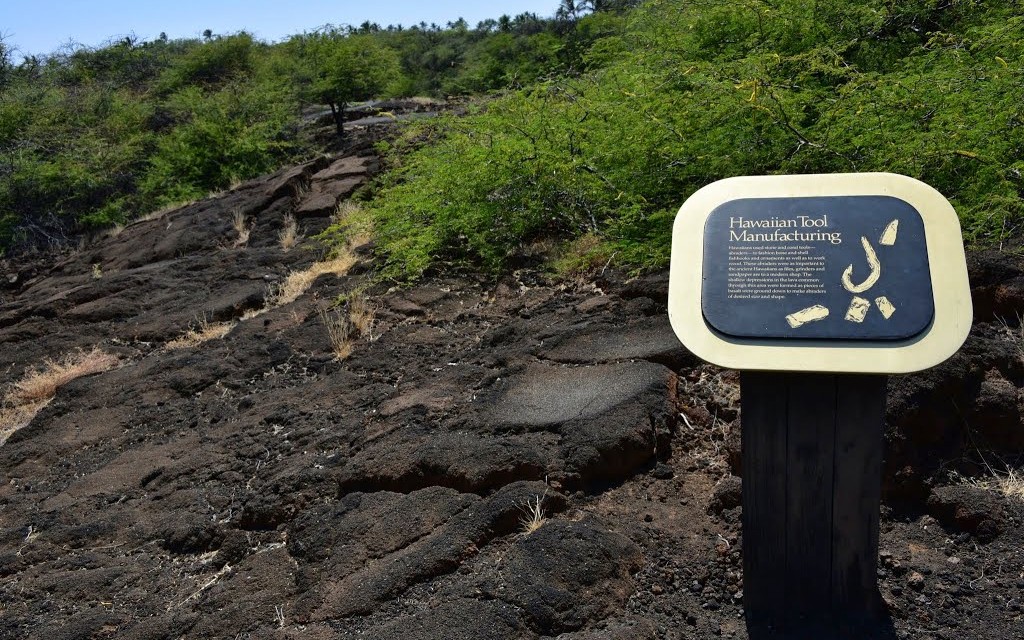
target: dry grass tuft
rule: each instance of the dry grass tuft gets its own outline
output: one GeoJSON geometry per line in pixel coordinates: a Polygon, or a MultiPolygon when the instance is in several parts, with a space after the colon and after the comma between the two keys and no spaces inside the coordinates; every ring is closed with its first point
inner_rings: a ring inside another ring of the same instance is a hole
{"type": "Polygon", "coordinates": [[[308,269],[290,272],[284,282],[272,290],[267,300],[267,309],[284,305],[293,302],[309,289],[318,277],[327,274],[344,275],[356,264],[357,259],[354,253],[347,249],[341,251],[334,257],[328,260],[314,263],[308,269]]]}
{"type": "Polygon", "coordinates": [[[318,314],[328,333],[329,340],[333,351],[338,360],[344,360],[350,356],[356,340],[365,337],[371,342],[376,339],[374,332],[376,307],[362,292],[351,294],[346,301],[344,308],[318,308],[318,314]]]}
{"type": "Polygon", "coordinates": [[[348,316],[340,309],[318,308],[318,314],[327,331],[332,350],[337,360],[345,360],[352,354],[354,341],[352,324],[348,316]]]}
{"type": "Polygon", "coordinates": [[[164,217],[169,213],[196,203],[199,200],[194,198],[169,203],[158,209],[145,214],[135,219],[133,222],[143,222],[156,220],[164,217]]]}
{"type": "Polygon", "coordinates": [[[542,507],[543,501],[546,497],[546,489],[544,494],[527,500],[525,505],[520,506],[526,514],[520,519],[521,531],[521,535],[530,535],[539,529],[547,520],[542,507]]]}
{"type": "Polygon", "coordinates": [[[41,401],[10,406],[5,405],[0,407],[0,446],[2,446],[11,435],[20,429],[28,425],[37,413],[46,405],[48,401],[41,401]]]}
{"type": "Polygon", "coordinates": [[[1017,471],[1009,468],[1006,473],[998,473],[989,478],[982,480],[976,479],[972,482],[977,486],[996,491],[1008,499],[1024,500],[1024,476],[1019,475],[1017,471]]]}
{"type": "Polygon", "coordinates": [[[334,222],[338,223],[355,218],[362,212],[362,208],[358,203],[351,200],[344,200],[337,205],[334,215],[334,222]]]}
{"type": "Polygon", "coordinates": [[[417,105],[426,106],[433,106],[443,104],[443,101],[434,98],[423,96],[414,96],[407,99],[410,102],[417,105]]]}
{"type": "Polygon", "coordinates": [[[245,321],[250,320],[261,315],[269,310],[269,308],[266,304],[262,307],[258,308],[254,308],[246,310],[240,317],[240,321],[245,321]]]}
{"type": "Polygon", "coordinates": [[[287,251],[294,247],[303,238],[298,233],[297,219],[289,213],[285,218],[283,227],[279,235],[280,244],[283,250],[287,251]]]}
{"type": "Polygon", "coordinates": [[[190,327],[184,334],[166,344],[166,349],[171,350],[194,347],[211,340],[224,338],[234,327],[236,322],[226,322],[212,323],[203,318],[194,327],[190,327]]]}
{"type": "Polygon", "coordinates": [[[337,206],[333,220],[333,231],[339,233],[344,240],[347,247],[352,250],[362,247],[371,241],[374,235],[373,217],[357,202],[350,200],[345,200],[337,206]]]}
{"type": "Polygon", "coordinates": [[[4,443],[11,434],[28,424],[31,420],[54,396],[59,387],[79,377],[110,370],[118,365],[119,361],[116,356],[107,353],[96,347],[88,352],[82,350],[69,354],[58,360],[45,359],[41,368],[30,370],[7,391],[0,406],[0,444],[4,443]]]}
{"type": "Polygon", "coordinates": [[[738,410],[740,401],[740,391],[738,382],[732,377],[724,375],[721,371],[711,367],[701,367],[694,380],[692,376],[684,381],[684,391],[690,397],[701,398],[707,404],[718,407],[738,410]]]}
{"type": "Polygon", "coordinates": [[[682,384],[678,392],[682,403],[680,417],[686,430],[690,456],[704,469],[714,474],[726,475],[730,472],[728,443],[732,434],[729,418],[738,414],[740,398],[738,378],[709,365],[705,365],[680,378],[682,384]]]}
{"type": "Polygon", "coordinates": [[[362,292],[350,295],[347,300],[348,316],[353,328],[360,337],[367,336],[371,342],[376,339],[373,333],[377,308],[362,292]]]}
{"type": "Polygon", "coordinates": [[[106,353],[97,347],[88,352],[79,350],[57,361],[46,359],[42,368],[28,372],[21,380],[14,384],[14,389],[7,397],[20,402],[29,402],[52,398],[58,388],[70,381],[83,376],[108,370],[116,366],[119,362],[116,356],[106,353]]]}
{"type": "Polygon", "coordinates": [[[234,244],[235,247],[240,247],[246,245],[249,240],[251,229],[246,223],[245,217],[242,211],[236,209],[233,214],[232,221],[233,228],[237,234],[237,237],[234,244]]]}
{"type": "Polygon", "coordinates": [[[953,478],[962,484],[997,493],[1008,499],[1024,501],[1024,476],[1019,471],[1007,466],[1005,472],[995,471],[986,463],[989,472],[989,476],[978,478],[968,478],[954,472],[953,478]]]}

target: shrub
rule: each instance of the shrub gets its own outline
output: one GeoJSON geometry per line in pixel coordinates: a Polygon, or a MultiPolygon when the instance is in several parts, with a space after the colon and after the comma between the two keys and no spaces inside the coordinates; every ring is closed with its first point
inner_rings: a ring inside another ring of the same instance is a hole
{"type": "Polygon", "coordinates": [[[651,0],[629,16],[624,31],[596,41],[584,57],[593,70],[585,75],[562,77],[500,97],[472,116],[416,125],[389,151],[391,171],[369,209],[386,263],[385,276],[412,279],[435,263],[455,261],[497,271],[511,267],[534,239],[547,235],[569,241],[589,233],[618,264],[637,270],[667,263],[673,215],[683,201],[704,184],[735,175],[888,171],[922,179],[946,195],[958,210],[968,242],[997,242],[1020,232],[1024,216],[1024,88],[1024,19],[1012,6],[954,0],[941,6],[929,0],[887,3],[877,0],[800,2],[651,0]]]}

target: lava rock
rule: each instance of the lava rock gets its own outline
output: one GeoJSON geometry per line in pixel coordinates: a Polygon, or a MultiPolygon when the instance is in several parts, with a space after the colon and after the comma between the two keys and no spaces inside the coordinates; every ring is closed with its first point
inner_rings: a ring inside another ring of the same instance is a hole
{"type": "Polygon", "coordinates": [[[504,589],[493,595],[521,608],[528,618],[531,627],[540,634],[550,635],[581,629],[588,621],[602,618],[623,605],[634,591],[631,575],[640,568],[642,557],[640,548],[627,538],[608,530],[608,526],[592,518],[587,518],[579,522],[556,520],[549,521],[532,533],[519,537],[508,554],[503,573],[505,577],[504,589]]]}
{"type": "Polygon", "coordinates": [[[725,510],[734,508],[741,505],[742,499],[742,483],[741,479],[735,476],[729,476],[725,478],[715,487],[709,507],[709,513],[720,514],[725,510]]]}
{"type": "Polygon", "coordinates": [[[994,492],[977,487],[965,486],[949,486],[934,488],[927,502],[928,512],[945,527],[970,533],[982,541],[991,541],[1002,532],[1004,525],[1004,518],[1002,501],[994,492]]]}

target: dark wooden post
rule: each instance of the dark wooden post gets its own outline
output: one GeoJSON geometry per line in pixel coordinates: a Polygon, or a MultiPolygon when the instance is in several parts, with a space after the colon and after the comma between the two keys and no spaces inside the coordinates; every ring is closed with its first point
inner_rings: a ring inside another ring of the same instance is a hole
{"type": "Polygon", "coordinates": [[[750,638],[780,637],[825,639],[876,637],[854,630],[868,628],[879,612],[880,600],[876,582],[881,470],[887,377],[880,375],[755,372],[741,372],[744,599],[750,638]]]}

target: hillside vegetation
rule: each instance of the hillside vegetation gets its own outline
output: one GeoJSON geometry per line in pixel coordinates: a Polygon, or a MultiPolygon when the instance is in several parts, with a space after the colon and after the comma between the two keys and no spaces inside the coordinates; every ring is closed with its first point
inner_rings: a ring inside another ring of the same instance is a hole
{"type": "Polygon", "coordinates": [[[498,271],[552,236],[569,242],[558,263],[567,270],[615,262],[638,269],[667,263],[671,218],[687,195],[713,180],[747,174],[891,171],[921,179],[939,189],[958,209],[969,242],[1000,242],[1018,233],[1024,216],[1024,18],[1019,1],[994,3],[975,0],[650,0],[628,15],[623,32],[596,39],[583,56],[588,73],[551,78],[496,100],[471,118],[449,118],[420,126],[391,151],[392,174],[370,211],[394,277],[414,277],[438,260],[460,260],[498,271]],[[409,150],[425,138],[432,143],[409,150]]]}
{"type": "Polygon", "coordinates": [[[996,3],[979,0],[659,0],[578,3],[565,0],[551,20],[527,14],[477,24],[326,28],[267,45],[244,33],[193,40],[120,41],[98,49],[83,48],[14,64],[9,51],[0,57],[0,247],[23,247],[61,240],[83,229],[114,224],[215,191],[318,152],[301,115],[329,108],[341,133],[347,105],[362,99],[395,96],[474,96],[468,117],[446,116],[409,125],[400,139],[381,145],[388,169],[361,217],[351,218],[327,238],[343,239],[349,227],[374,228],[386,278],[410,279],[439,264],[456,264],[497,272],[540,257],[567,272],[615,263],[634,271],[666,264],[672,215],[695,189],[723,177],[748,174],[892,171],[930,182],[955,204],[970,243],[1003,243],[1019,237],[1024,216],[1024,19],[1020,0],[996,3]]]}
{"type": "Polygon", "coordinates": [[[469,95],[519,87],[547,74],[576,67],[587,42],[575,34],[576,7],[550,20],[527,14],[485,21],[471,29],[462,19],[445,25],[326,27],[271,45],[243,32],[222,36],[207,32],[202,39],[139,41],[129,38],[97,48],[70,47],[46,57],[30,57],[16,63],[14,53],[0,41],[0,250],[60,243],[84,229],[120,224],[158,208],[197,198],[319,152],[301,116],[330,107],[340,130],[347,105],[375,97],[469,95]]]}

